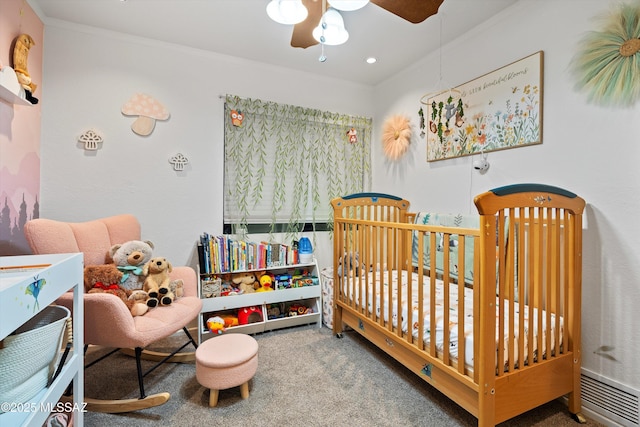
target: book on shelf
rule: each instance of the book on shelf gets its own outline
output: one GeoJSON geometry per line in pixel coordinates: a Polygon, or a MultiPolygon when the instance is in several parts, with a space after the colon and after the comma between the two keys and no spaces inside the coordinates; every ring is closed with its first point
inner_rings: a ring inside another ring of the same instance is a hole
{"type": "Polygon", "coordinates": [[[246,270],[257,270],[281,266],[294,265],[300,262],[295,245],[289,245],[281,243],[272,243],[264,241],[259,242],[238,240],[226,235],[211,235],[203,232],[197,246],[200,271],[204,274],[216,274],[246,270]]]}

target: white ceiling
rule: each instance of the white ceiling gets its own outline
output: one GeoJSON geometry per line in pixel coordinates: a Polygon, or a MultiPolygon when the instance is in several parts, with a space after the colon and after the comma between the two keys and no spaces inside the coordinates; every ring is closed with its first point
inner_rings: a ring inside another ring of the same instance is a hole
{"type": "Polygon", "coordinates": [[[519,0],[445,0],[438,13],[419,24],[412,24],[371,3],[358,11],[342,13],[351,38],[342,46],[325,46],[326,63],[318,62],[322,47],[318,45],[305,49],[290,47],[292,27],[275,23],[268,18],[265,10],[268,0],[28,0],[30,4],[47,25],[55,19],[219,53],[371,85],[375,85],[436,50],[440,46],[475,27],[519,0]],[[377,56],[378,62],[372,65],[364,63],[367,56],[377,56]]]}

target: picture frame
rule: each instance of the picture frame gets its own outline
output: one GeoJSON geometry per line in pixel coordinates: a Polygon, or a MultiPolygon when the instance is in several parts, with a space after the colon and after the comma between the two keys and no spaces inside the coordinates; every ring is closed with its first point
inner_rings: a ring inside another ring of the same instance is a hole
{"type": "Polygon", "coordinates": [[[423,96],[421,102],[426,107],[425,121],[427,145],[427,161],[431,162],[499,150],[539,144],[542,144],[543,82],[543,51],[539,51],[526,57],[456,87],[423,96]]]}

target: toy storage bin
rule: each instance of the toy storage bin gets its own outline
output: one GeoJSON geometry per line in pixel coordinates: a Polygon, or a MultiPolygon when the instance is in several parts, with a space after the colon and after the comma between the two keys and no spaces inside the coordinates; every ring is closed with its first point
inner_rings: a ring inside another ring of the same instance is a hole
{"type": "Polygon", "coordinates": [[[322,312],[323,310],[322,322],[327,328],[332,329],[333,327],[333,267],[323,268],[321,272],[322,281],[322,312]]]}
{"type": "Polygon", "coordinates": [[[70,312],[66,307],[53,305],[47,307],[33,317],[4,339],[0,348],[0,402],[17,403],[26,403],[47,386],[55,371],[61,347],[66,323],[70,316],[70,312]]]}

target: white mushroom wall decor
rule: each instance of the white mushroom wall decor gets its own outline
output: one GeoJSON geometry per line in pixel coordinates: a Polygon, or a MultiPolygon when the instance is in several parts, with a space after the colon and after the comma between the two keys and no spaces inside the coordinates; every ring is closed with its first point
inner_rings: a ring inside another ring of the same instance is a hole
{"type": "Polygon", "coordinates": [[[173,169],[176,171],[180,171],[184,170],[184,168],[189,162],[188,158],[181,153],[177,153],[169,159],[169,163],[173,164],[173,169]]]}
{"type": "Polygon", "coordinates": [[[85,150],[93,151],[98,150],[99,146],[104,140],[102,136],[96,131],[92,129],[90,129],[81,134],[78,138],[78,142],[83,143],[85,150]]]}
{"type": "Polygon", "coordinates": [[[137,93],[122,106],[122,114],[129,116],[139,116],[130,127],[134,133],[143,136],[150,135],[154,128],[156,120],[167,120],[170,114],[166,107],[161,103],[147,94],[137,93]]]}

